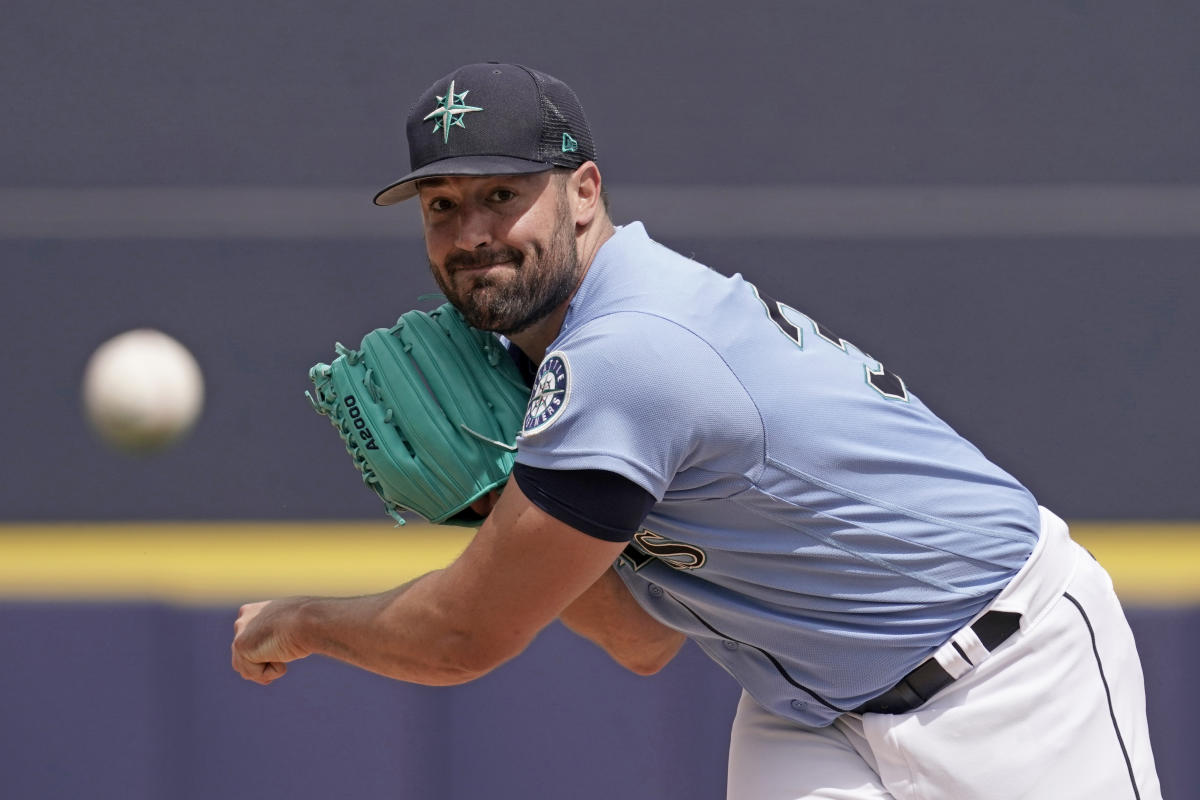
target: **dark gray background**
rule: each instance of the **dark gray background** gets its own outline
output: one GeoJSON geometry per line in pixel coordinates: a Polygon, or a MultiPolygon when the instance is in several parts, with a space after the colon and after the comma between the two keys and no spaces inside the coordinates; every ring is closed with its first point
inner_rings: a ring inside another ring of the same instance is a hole
{"type": "Polygon", "coordinates": [[[609,180],[620,182],[827,183],[1146,181],[1187,182],[1200,177],[1195,145],[1200,113],[1196,99],[1200,8],[1179,2],[863,2],[651,2],[624,0],[588,5],[539,0],[503,4],[478,0],[420,3],[371,1],[342,4],[216,0],[202,4],[127,0],[117,6],[55,0],[11,5],[0,43],[7,98],[3,184],[15,186],[227,184],[252,185],[367,184],[406,167],[396,146],[407,107],[433,80],[461,63],[494,59],[527,63],[567,80],[586,102],[609,180]]]}
{"type": "Polygon", "coordinates": [[[408,167],[400,136],[410,98],[458,63],[492,58],[525,62],[568,79],[589,109],[618,220],[642,218],[653,235],[726,273],[742,272],[884,361],[936,410],[1067,517],[1194,518],[1200,515],[1200,432],[1192,413],[1200,386],[1191,351],[1200,331],[1196,314],[1200,116],[1200,9],[1178,3],[610,3],[589,7],[560,3],[215,3],[127,2],[113,7],[62,1],[15,6],[0,34],[6,124],[0,130],[0,325],[9,373],[23,380],[3,401],[12,420],[0,504],[5,519],[373,517],[375,499],[359,487],[334,435],[303,398],[308,366],[411,307],[431,289],[412,209],[374,209],[368,196],[408,167]],[[115,455],[94,442],[79,415],[77,391],[84,362],[102,338],[141,324],[161,327],[195,350],[208,378],[208,405],[198,429],[179,449],[150,461],[115,455]],[[831,205],[846,188],[860,190],[867,204],[831,205]],[[975,191],[973,207],[953,191],[975,191]]]}
{"type": "MultiPolygon", "coordinates": [[[[303,399],[308,367],[410,308],[431,289],[412,209],[373,209],[369,196],[408,169],[401,136],[409,102],[458,63],[494,59],[523,62],[568,80],[588,108],[618,222],[638,218],[662,241],[726,273],[741,272],[887,363],[933,408],[1068,519],[1200,519],[1200,427],[1196,423],[1200,215],[1200,7],[1180,2],[672,2],[207,2],[10,2],[0,32],[0,329],[7,386],[0,520],[383,518],[331,429],[303,399]],[[146,460],[113,453],[95,442],[80,414],[78,386],[88,354],[106,337],[142,325],[161,327],[194,350],[208,379],[207,409],[195,432],[171,452],[146,460]]],[[[645,682],[619,673],[590,648],[554,627],[528,654],[477,685],[444,691],[404,686],[321,661],[301,665],[267,694],[238,680],[225,666],[231,609],[9,604],[0,607],[0,795],[19,797],[613,797],[721,797],[724,740],[735,694],[728,679],[691,648],[663,675],[645,682]]],[[[1132,610],[1145,662],[1152,724],[1167,796],[1196,797],[1190,757],[1200,703],[1192,684],[1196,614],[1192,608],[1132,610]]]]}

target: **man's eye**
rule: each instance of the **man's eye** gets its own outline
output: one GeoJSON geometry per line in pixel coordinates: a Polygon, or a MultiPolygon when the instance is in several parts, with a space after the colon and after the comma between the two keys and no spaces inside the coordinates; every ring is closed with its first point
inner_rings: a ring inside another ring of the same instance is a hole
{"type": "Polygon", "coordinates": [[[490,200],[501,203],[509,201],[516,197],[516,193],[508,189],[495,189],[489,197],[490,200]]]}
{"type": "Polygon", "coordinates": [[[428,203],[429,210],[437,212],[446,211],[452,208],[452,203],[448,200],[444,198],[435,198],[428,203]]]}

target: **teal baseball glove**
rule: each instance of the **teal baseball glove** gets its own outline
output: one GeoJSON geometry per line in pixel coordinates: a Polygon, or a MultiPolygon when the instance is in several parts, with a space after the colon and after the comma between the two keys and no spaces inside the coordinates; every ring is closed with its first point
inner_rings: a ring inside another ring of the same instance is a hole
{"type": "Polygon", "coordinates": [[[511,358],[495,335],[470,328],[460,314],[448,303],[428,313],[416,310],[404,313],[393,327],[376,329],[364,337],[358,351],[336,344],[338,356],[331,364],[317,363],[309,372],[315,390],[307,395],[317,411],[331,419],[365,481],[383,500],[388,513],[402,525],[402,512],[413,511],[432,522],[476,527],[482,520],[468,509],[472,502],[506,483],[515,458],[515,438],[522,426],[530,392],[511,358]]]}

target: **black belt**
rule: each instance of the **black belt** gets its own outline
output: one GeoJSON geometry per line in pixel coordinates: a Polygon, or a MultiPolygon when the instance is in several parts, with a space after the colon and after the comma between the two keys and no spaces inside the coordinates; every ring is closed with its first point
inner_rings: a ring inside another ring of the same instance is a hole
{"type": "MultiPolygon", "coordinates": [[[[857,713],[901,714],[914,710],[922,705],[935,694],[955,680],[932,656],[913,670],[890,689],[853,710],[857,713]]],[[[1019,630],[1021,614],[1013,612],[990,611],[970,626],[984,647],[989,653],[1019,630]]],[[[967,658],[960,648],[960,654],[967,658]]]]}

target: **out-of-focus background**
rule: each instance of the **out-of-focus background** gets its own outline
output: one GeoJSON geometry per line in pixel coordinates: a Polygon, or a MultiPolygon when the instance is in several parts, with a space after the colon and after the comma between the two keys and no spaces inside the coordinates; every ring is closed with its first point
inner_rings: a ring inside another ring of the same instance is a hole
{"type": "Polygon", "coordinates": [[[727,729],[738,693],[730,679],[690,647],[660,676],[636,679],[556,625],[523,656],[473,685],[442,690],[402,685],[319,658],[301,663],[269,690],[240,681],[227,666],[236,605],[282,593],[379,591],[446,561],[466,542],[461,532],[411,526],[396,530],[353,470],[337,436],[304,399],[308,367],[416,305],[431,290],[414,208],[373,208],[372,192],[408,170],[402,126],[410,101],[457,64],[491,59],[527,63],[568,81],[587,107],[618,223],[640,218],[655,238],[726,273],[739,272],[877,356],[927,403],[1058,512],[1113,573],[1143,654],[1153,738],[1167,797],[1200,797],[1194,764],[1200,697],[1193,676],[1200,661],[1200,427],[1197,423],[1200,270],[1200,6],[1162,2],[714,2],[320,3],[41,0],[8,4],[0,31],[3,121],[0,142],[0,329],[6,385],[0,512],[0,796],[16,798],[599,798],[722,797],[727,729]],[[168,331],[197,355],[209,386],[205,413],[191,436],[163,455],[137,458],[108,450],[87,429],[78,390],[87,357],[108,336],[146,325],[168,331]]]}

